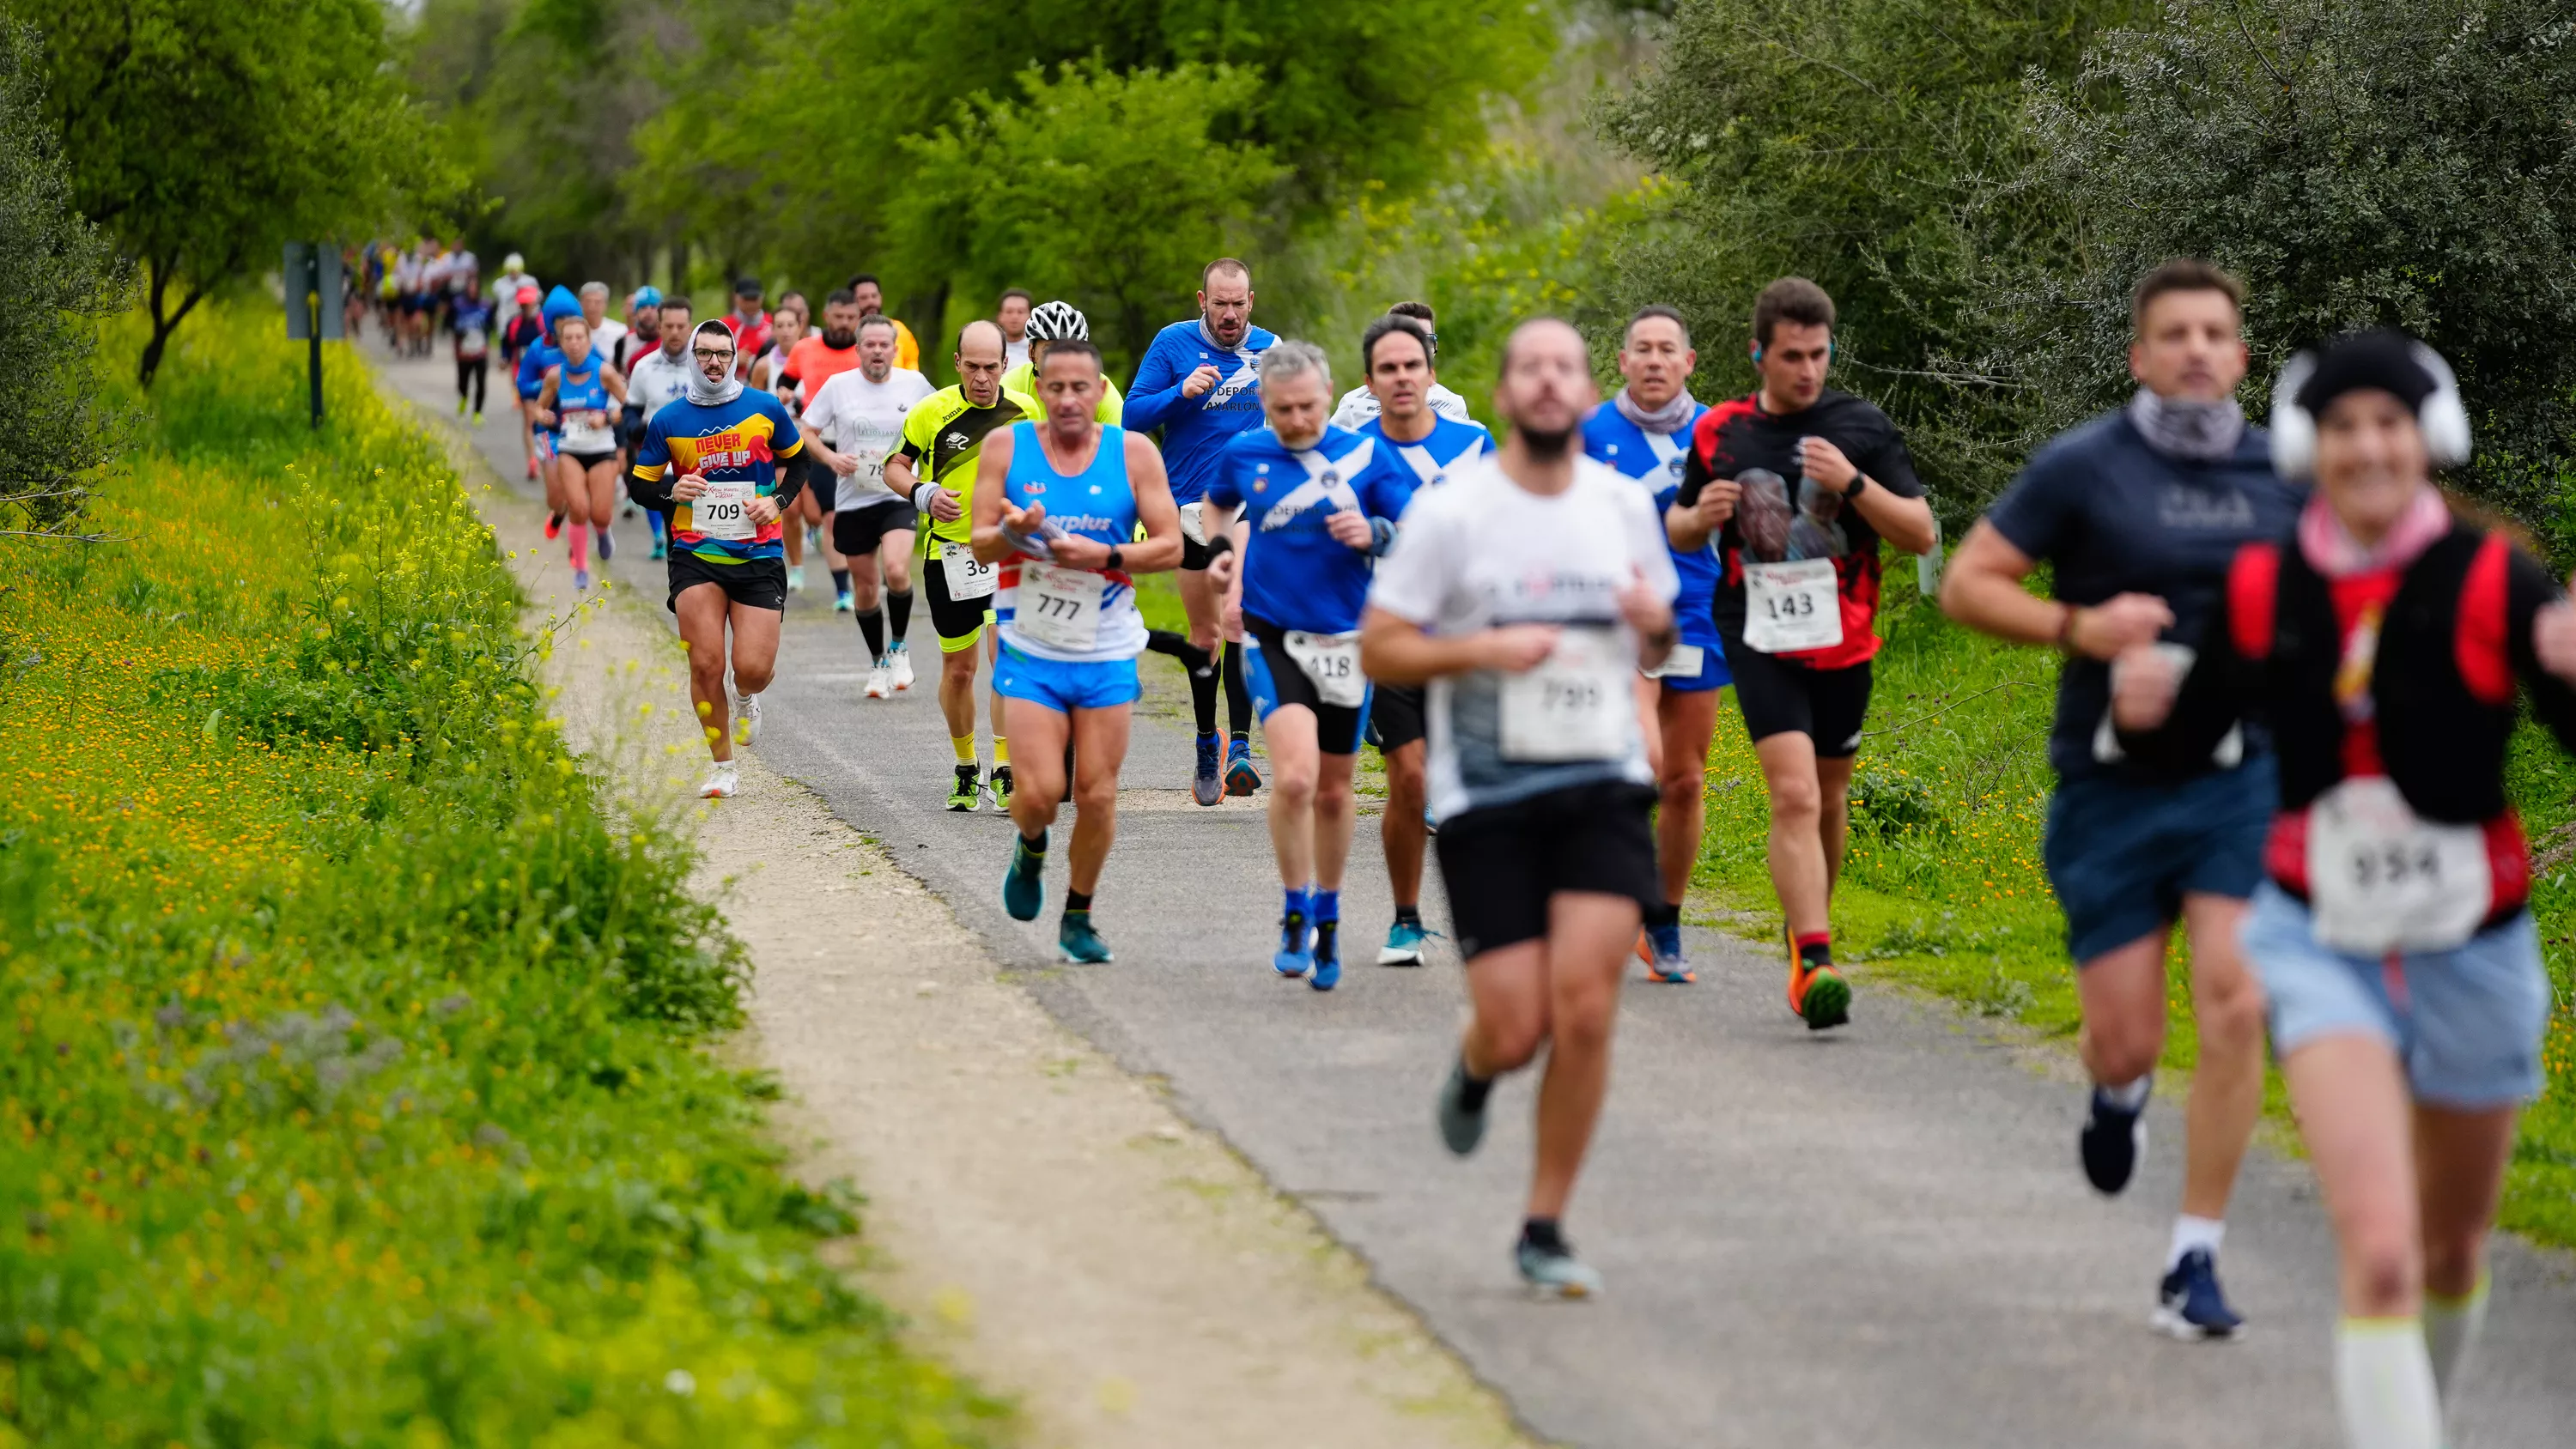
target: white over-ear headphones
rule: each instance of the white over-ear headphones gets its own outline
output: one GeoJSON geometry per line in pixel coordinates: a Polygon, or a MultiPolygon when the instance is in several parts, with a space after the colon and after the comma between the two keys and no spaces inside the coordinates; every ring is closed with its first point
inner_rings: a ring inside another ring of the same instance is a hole
{"type": "MultiPolygon", "coordinates": [[[[2417,410],[2431,465],[2438,469],[2466,464],[2472,453],[2471,423],[2453,371],[2435,350],[2417,340],[2409,343],[2413,355],[2436,385],[2417,410]]],[[[2275,383],[2269,434],[2274,469],[2284,478],[2305,479],[2314,475],[2316,444],[2316,420],[2296,399],[2317,368],[2317,353],[2308,350],[2295,355],[2275,383]]]]}

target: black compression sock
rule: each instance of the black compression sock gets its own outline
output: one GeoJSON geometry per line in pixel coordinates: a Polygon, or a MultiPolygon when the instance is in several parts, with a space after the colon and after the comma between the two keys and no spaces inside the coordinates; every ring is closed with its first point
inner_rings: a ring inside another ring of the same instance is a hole
{"type": "Polygon", "coordinates": [[[881,607],[856,612],[856,622],[866,644],[871,663],[881,660],[885,654],[885,616],[881,607]]]}
{"type": "Polygon", "coordinates": [[[851,571],[847,568],[830,570],[836,593],[847,594],[850,590],[850,583],[851,571]]]}
{"type": "Polygon", "coordinates": [[[1525,1220],[1521,1241],[1526,1245],[1549,1253],[1564,1254],[1567,1250],[1558,1220],[1550,1218],[1530,1218],[1525,1220]]]}
{"type": "Polygon", "coordinates": [[[910,614],[914,595],[911,590],[889,590],[884,592],[884,604],[890,624],[890,638],[898,643],[907,639],[910,614]]]}
{"type": "Polygon", "coordinates": [[[1216,670],[1204,664],[1189,666],[1188,680],[1196,729],[1200,736],[1212,735],[1216,729],[1216,703],[1219,684],[1216,670]]]}
{"type": "Polygon", "coordinates": [[[1460,1093],[1461,1107],[1470,1112],[1482,1110],[1493,1085],[1493,1078],[1477,1078],[1465,1065],[1462,1057],[1458,1065],[1458,1069],[1462,1082],[1460,1093]]]}
{"type": "MultiPolygon", "coordinates": [[[[1243,672],[1241,644],[1230,642],[1224,645],[1223,679],[1226,696],[1229,728],[1234,738],[1247,738],[1252,722],[1252,705],[1243,672]]],[[[1202,734],[1212,730],[1212,724],[1202,726],[1202,734]]]]}
{"type": "Polygon", "coordinates": [[[1801,939],[1797,942],[1797,951],[1801,964],[1810,968],[1832,965],[1831,937],[1823,932],[1801,939]]]}
{"type": "Polygon", "coordinates": [[[1659,926],[1677,926],[1680,921],[1681,906],[1677,903],[1660,902],[1647,908],[1644,913],[1644,924],[1650,927],[1659,926]]]}
{"type": "Polygon", "coordinates": [[[1408,924],[1418,927],[1422,925],[1422,919],[1420,915],[1418,905],[1401,905],[1396,908],[1395,919],[1399,924],[1408,924]]]}
{"type": "Polygon", "coordinates": [[[1088,914],[1091,908],[1093,897],[1090,893],[1076,892],[1068,890],[1065,899],[1064,911],[1068,914],[1088,914]]]}
{"type": "Polygon", "coordinates": [[[1148,650],[1174,658],[1190,669],[1197,670],[1208,668],[1210,661],[1208,654],[1189,642],[1185,635],[1169,630],[1153,629],[1148,632],[1148,650]]]}

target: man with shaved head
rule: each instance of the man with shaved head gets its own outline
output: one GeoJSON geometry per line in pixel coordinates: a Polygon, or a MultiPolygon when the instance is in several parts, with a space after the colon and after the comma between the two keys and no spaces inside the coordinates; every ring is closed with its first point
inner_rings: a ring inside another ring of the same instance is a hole
{"type": "Polygon", "coordinates": [[[1504,349],[1494,404],[1511,429],[1502,449],[1417,495],[1376,574],[1362,628],[1363,670],[1380,684],[1428,684],[1430,806],[1440,822],[1437,851],[1474,1010],[1437,1108],[1445,1144],[1462,1156],[1478,1146],[1494,1080],[1549,1050],[1537,1108],[1537,1161],[1515,1259],[1524,1281],[1539,1294],[1582,1299],[1600,1290],[1600,1276],[1573,1255],[1560,1224],[1606,1090],[1609,1039],[1623,967],[1646,905],[1661,898],[1648,813],[1657,791],[1630,678],[1662,663],[1675,645],[1676,572],[1650,497],[1580,451],[1580,420],[1597,399],[1584,340],[1565,322],[1538,318],[1515,329],[1504,349]]]}
{"type": "Polygon", "coordinates": [[[997,324],[979,319],[962,328],[953,361],[961,381],[918,402],[905,415],[900,445],[884,462],[886,488],[909,501],[928,525],[928,552],[919,587],[939,638],[942,653],[939,697],[955,753],[954,779],[945,801],[951,811],[974,812],[990,789],[996,808],[1007,810],[1012,788],[1004,712],[997,694],[991,716],[995,766],[988,782],[979,764],[975,731],[976,656],[998,582],[998,565],[976,560],[971,541],[972,498],[982,445],[989,434],[1016,422],[1043,418],[1043,411],[1032,398],[1002,388],[1006,340],[997,324]]]}

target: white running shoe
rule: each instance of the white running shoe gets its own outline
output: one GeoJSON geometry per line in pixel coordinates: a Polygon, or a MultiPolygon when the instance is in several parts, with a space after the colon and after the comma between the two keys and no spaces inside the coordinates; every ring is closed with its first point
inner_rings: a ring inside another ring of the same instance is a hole
{"type": "Polygon", "coordinates": [[[871,667],[866,684],[864,697],[872,699],[890,698],[892,691],[889,667],[883,662],[879,662],[871,667]]]}
{"type": "Polygon", "coordinates": [[[700,788],[699,797],[705,799],[730,798],[739,793],[738,769],[735,763],[729,760],[715,763],[710,774],[700,788]]]}
{"type": "Polygon", "coordinates": [[[897,691],[909,690],[914,681],[915,675],[908,648],[899,642],[890,652],[888,663],[890,669],[893,689],[897,691]]]}
{"type": "Polygon", "coordinates": [[[739,745],[748,746],[756,742],[761,727],[761,707],[759,694],[752,694],[741,697],[735,720],[735,742],[739,745]]]}
{"type": "Polygon", "coordinates": [[[786,589],[792,593],[801,593],[804,589],[804,572],[801,565],[788,567],[786,589]]]}

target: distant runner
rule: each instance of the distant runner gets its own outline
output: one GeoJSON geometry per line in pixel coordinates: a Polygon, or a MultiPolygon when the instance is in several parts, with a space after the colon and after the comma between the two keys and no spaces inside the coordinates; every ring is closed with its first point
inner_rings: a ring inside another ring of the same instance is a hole
{"type": "MultiPolygon", "coordinates": [[[[881,699],[910,688],[915,676],[906,639],[913,601],[912,566],[918,521],[913,505],[886,485],[886,461],[902,441],[907,413],[935,391],[920,373],[894,367],[896,337],[890,320],[878,315],[855,323],[856,369],[834,372],[820,387],[801,417],[815,461],[835,480],[836,495],[831,516],[836,544],[848,567],[847,584],[871,666],[863,697],[881,699]]],[[[855,312],[854,303],[827,302],[827,313],[855,312]]]]}
{"type": "MultiPolygon", "coordinates": [[[[1343,394],[1336,405],[1331,420],[1333,426],[1356,431],[1379,414],[1380,402],[1372,388],[1365,382],[1343,394]]],[[[1438,416],[1462,423],[1473,423],[1465,398],[1434,381],[1427,386],[1427,407],[1438,416]]],[[[1435,312],[1426,302],[1404,301],[1390,305],[1385,316],[1406,318],[1420,323],[1422,335],[1430,340],[1435,367],[1437,355],[1435,312]]]]}

